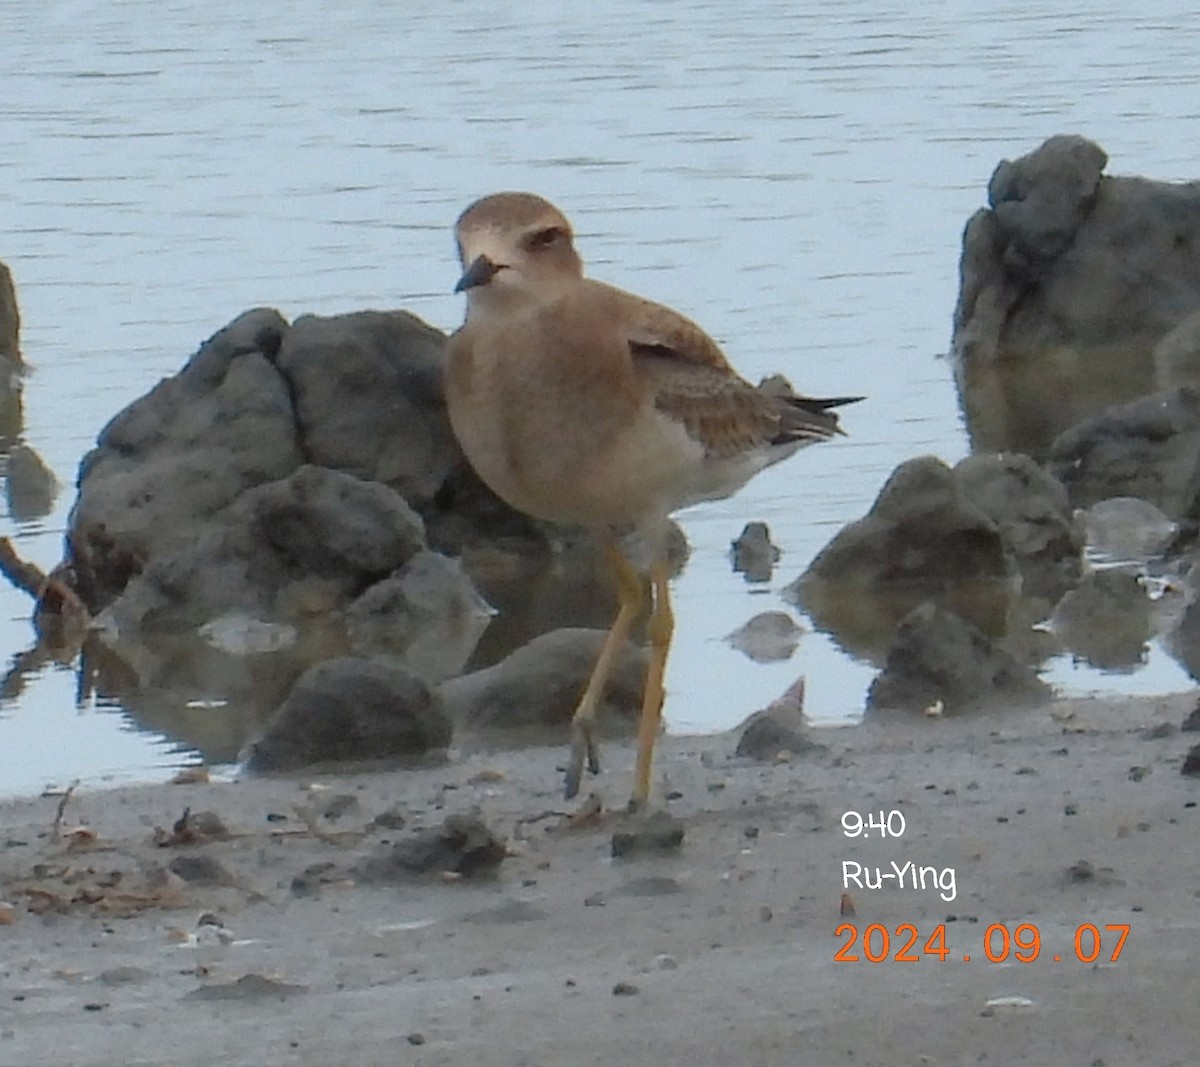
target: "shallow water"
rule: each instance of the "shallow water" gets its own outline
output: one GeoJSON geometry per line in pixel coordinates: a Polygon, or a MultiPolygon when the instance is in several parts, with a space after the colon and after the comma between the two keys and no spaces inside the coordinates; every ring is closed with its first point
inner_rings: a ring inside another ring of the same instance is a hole
{"type": "MultiPolygon", "coordinates": [[[[496,188],[526,188],[548,195],[573,217],[592,274],[680,308],[705,325],[749,378],[780,370],[806,392],[870,396],[845,414],[849,439],[807,451],[728,500],[683,515],[693,557],[676,587],[679,628],[668,680],[673,729],[720,729],[735,723],[806,673],[810,712],[831,720],[857,716],[872,672],[811,633],[786,664],[756,665],[721,639],[757,612],[782,606],[777,594],[845,522],[862,515],[897,462],[928,451],[954,462],[967,452],[945,350],[956,291],[960,234],[999,159],[1025,154],[1054,132],[1081,132],[1109,151],[1112,172],[1194,179],[1197,9],[1181,2],[1132,5],[1103,0],[1072,14],[1051,3],[889,5],[876,0],[821,5],[802,15],[787,3],[558,4],[554,12],[467,0],[428,16],[417,5],[189,2],[6,0],[0,49],[6,96],[0,115],[1,254],[16,276],[24,321],[26,435],[67,486],[45,522],[7,525],[21,552],[47,568],[59,560],[77,463],[111,415],[181,365],[197,344],[246,307],[270,303],[289,315],[403,306],[448,330],[462,317],[449,226],[466,202],[496,188]],[[766,520],[785,555],[770,587],[749,587],[729,569],[727,547],[748,519],[766,520]]],[[[185,757],[166,739],[132,730],[118,709],[77,703],[74,671],[56,666],[30,676],[22,694],[0,706],[0,793],[82,778],[154,778],[185,757]]],[[[1111,678],[1058,663],[1047,677],[1067,689],[1175,690],[1190,684],[1172,660],[1156,652],[1142,671],[1111,678]]],[[[0,641],[11,658],[31,643],[26,597],[0,588],[0,641]]]]}

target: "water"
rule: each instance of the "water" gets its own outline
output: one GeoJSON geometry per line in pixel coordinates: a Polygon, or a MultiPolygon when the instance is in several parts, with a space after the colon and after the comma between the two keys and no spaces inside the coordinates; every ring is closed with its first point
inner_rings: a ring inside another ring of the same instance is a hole
{"type": "MultiPolygon", "coordinates": [[[[749,378],[780,370],[807,392],[870,396],[845,414],[849,440],[808,450],[732,499],[682,516],[694,555],[676,590],[679,629],[668,681],[673,729],[723,729],[776,696],[800,673],[807,674],[809,710],[829,720],[856,716],[872,673],[810,633],[787,664],[757,666],[721,641],[756,612],[783,606],[776,595],[844,523],[861,515],[898,461],[929,451],[953,462],[967,453],[946,351],[963,224],[980,205],[994,164],[1030,151],[1054,132],[1081,132],[1109,151],[1112,172],[1194,179],[1199,11],[1185,3],[1100,0],[1081,12],[1042,2],[893,4],[872,0],[825,5],[619,2],[528,7],[468,0],[427,15],[421,5],[293,0],[287,3],[5,0],[0,37],[0,252],[20,286],[25,357],[37,368],[25,387],[26,435],[68,487],[44,523],[6,525],[22,553],[47,568],[59,560],[77,463],[111,415],[181,365],[197,344],[246,307],[270,303],[289,315],[404,306],[446,330],[462,319],[449,226],[466,202],[498,188],[532,189],[553,199],[573,217],[592,274],[680,308],[702,322],[749,378]],[[766,520],[785,555],[769,590],[749,588],[728,568],[727,547],[748,519],[766,520]]],[[[187,756],[162,738],[132,731],[118,709],[77,702],[73,671],[59,665],[31,675],[21,696],[0,707],[0,793],[83,777],[155,779],[187,756]]],[[[1057,665],[1048,677],[1069,689],[1179,690],[1189,682],[1165,655],[1117,680],[1057,665]]],[[[31,643],[27,598],[0,588],[0,641],[11,658],[31,643]]]]}

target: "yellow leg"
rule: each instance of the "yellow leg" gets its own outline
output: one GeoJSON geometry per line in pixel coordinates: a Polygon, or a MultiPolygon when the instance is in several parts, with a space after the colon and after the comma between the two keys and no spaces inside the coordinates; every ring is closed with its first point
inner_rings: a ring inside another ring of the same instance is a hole
{"type": "Polygon", "coordinates": [[[616,575],[620,607],[615,620],[604,641],[596,664],[572,719],[572,743],[565,784],[565,796],[569,800],[579,792],[585,759],[592,774],[600,772],[595,735],[596,712],[607,681],[618,654],[628,638],[633,624],[642,610],[645,598],[645,589],[642,577],[619,549],[612,543],[605,545],[605,552],[616,575]]]}
{"type": "Polygon", "coordinates": [[[674,618],[670,602],[668,572],[666,561],[658,561],[653,566],[650,573],[653,595],[653,606],[647,628],[651,648],[638,737],[638,749],[633,790],[629,806],[630,811],[644,810],[648,803],[651,788],[653,751],[660,730],[664,695],[664,673],[674,627],[674,618]]]}

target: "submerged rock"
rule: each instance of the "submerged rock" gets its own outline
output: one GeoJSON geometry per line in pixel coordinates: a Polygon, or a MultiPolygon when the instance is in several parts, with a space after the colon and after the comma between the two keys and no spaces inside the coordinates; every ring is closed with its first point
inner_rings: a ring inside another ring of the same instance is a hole
{"type": "MultiPolygon", "coordinates": [[[[442,683],[440,692],[455,723],[466,729],[481,731],[526,731],[536,739],[558,741],[569,723],[597,659],[605,636],[602,630],[564,628],[539,636],[495,665],[442,683]]],[[[629,643],[619,654],[599,709],[599,728],[610,727],[614,719],[628,727],[634,722],[640,712],[647,657],[645,651],[629,643]]]]}
{"type": "Polygon", "coordinates": [[[405,312],[369,312],[286,321],[276,310],[261,308],[246,312],[205,342],[179,373],[163,381],[112,419],[80,466],[79,493],[70,519],[64,568],[101,627],[104,684],[140,721],[171,734],[171,718],[187,718],[187,741],[224,754],[235,739],[224,728],[218,741],[190,710],[195,700],[222,706],[221,721],[262,722],[307,666],[349,651],[391,658],[435,682],[462,669],[489,614],[476,589],[482,585],[516,637],[497,633],[480,661],[494,661],[547,624],[526,609],[532,584],[552,620],[609,618],[611,595],[580,581],[558,550],[569,539],[513,511],[486,489],[469,468],[450,430],[442,393],[442,334],[405,312]],[[462,566],[429,549],[461,557],[462,566]]]}
{"type": "Polygon", "coordinates": [[[1077,581],[1082,569],[1083,536],[1062,486],[1027,457],[1019,454],[969,456],[952,469],[932,455],[907,461],[894,470],[866,517],[842,529],[783,595],[805,607],[817,626],[834,634],[844,645],[877,662],[890,643],[900,621],[916,606],[927,601],[940,604],[992,636],[1004,635],[1018,616],[1030,622],[1045,617],[1058,598],[1077,581]]]}
{"type": "Polygon", "coordinates": [[[1159,390],[1168,391],[1185,387],[1200,391],[1200,310],[1188,316],[1160,339],[1153,352],[1156,385],[1159,390]]]}
{"type": "Polygon", "coordinates": [[[458,562],[426,549],[412,556],[395,574],[373,585],[345,609],[346,626],[353,649],[363,656],[396,656],[401,665],[433,683],[461,672],[493,614],[458,562]]]}
{"type": "Polygon", "coordinates": [[[1150,502],[1175,521],[1200,514],[1200,394],[1186,387],[1169,392],[1152,394],[1106,410],[1067,430],[1054,441],[1047,467],[1066,487],[1074,507],[1087,508],[1113,497],[1136,497],[1150,502]]]}
{"type": "Polygon", "coordinates": [[[775,565],[780,559],[780,549],[771,542],[769,526],[765,523],[756,521],[747,523],[738,538],[731,544],[731,555],[734,572],[743,574],[746,583],[762,583],[770,581],[775,565]]]}
{"type": "Polygon", "coordinates": [[[900,620],[917,605],[931,599],[950,606],[988,632],[1001,633],[1020,573],[995,521],[964,493],[951,468],[935,457],[925,456],[902,463],[889,478],[866,517],[843,528],[813,561],[805,573],[785,590],[785,597],[803,605],[819,627],[833,631],[844,643],[869,655],[886,647],[900,620]]]}
{"type": "Polygon", "coordinates": [[[246,766],[253,771],[277,772],[350,763],[389,763],[426,755],[449,744],[452,728],[439,696],[421,680],[397,667],[354,657],[342,657],[322,662],[302,675],[261,736],[250,748],[246,766]]]}
{"type": "Polygon", "coordinates": [[[119,649],[122,641],[137,641],[142,631],[184,633],[236,612],[269,623],[295,623],[348,606],[360,590],[393,574],[424,546],[422,519],[391,488],[321,467],[305,465],[286,478],[263,484],[241,494],[221,515],[221,521],[203,525],[188,542],[162,548],[131,581],[101,617],[112,647],[119,649]]]}
{"type": "Polygon", "coordinates": [[[955,480],[966,497],[992,519],[1021,576],[1021,595],[1054,602],[1077,583],[1082,573],[1083,534],[1075,518],[1064,486],[1024,454],[979,454],[962,460],[954,469],[955,480]]]}

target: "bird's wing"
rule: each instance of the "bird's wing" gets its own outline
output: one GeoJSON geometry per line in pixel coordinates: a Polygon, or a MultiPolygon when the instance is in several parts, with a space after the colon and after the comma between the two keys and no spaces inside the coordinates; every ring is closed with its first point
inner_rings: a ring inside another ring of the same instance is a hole
{"type": "Polygon", "coordinates": [[[770,446],[826,440],[841,432],[836,414],[828,409],[835,403],[769,392],[753,386],[731,371],[676,360],[669,355],[634,352],[635,371],[651,392],[656,409],[683,425],[689,435],[701,443],[711,456],[734,456],[770,446]]]}
{"type": "Polygon", "coordinates": [[[588,284],[606,290],[611,325],[618,327],[627,344],[636,380],[650,393],[657,410],[677,421],[714,456],[731,456],[768,445],[825,440],[842,432],[832,408],[852,398],[821,400],[757,388],[736,374],[716,342],[695,323],[672,309],[592,281],[588,284]]]}

